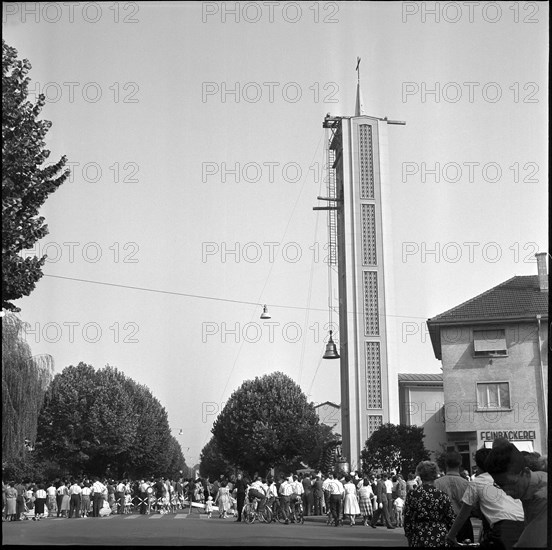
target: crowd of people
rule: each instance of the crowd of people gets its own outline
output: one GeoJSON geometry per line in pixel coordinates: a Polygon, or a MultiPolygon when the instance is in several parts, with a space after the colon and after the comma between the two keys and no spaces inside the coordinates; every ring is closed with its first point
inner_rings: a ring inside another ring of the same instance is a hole
{"type": "Polygon", "coordinates": [[[483,549],[509,550],[514,547],[547,548],[547,460],[536,453],[523,453],[513,444],[505,440],[496,440],[492,449],[482,448],[475,452],[476,470],[468,482],[460,473],[461,456],[455,451],[446,454],[446,474],[441,476],[436,463],[429,461],[419,462],[415,473],[422,483],[418,488],[407,495],[404,510],[404,530],[410,547],[449,547],[475,541],[470,517],[478,517],[483,522],[478,545],[483,549]]]}
{"type": "Polygon", "coordinates": [[[453,546],[475,539],[470,517],[480,518],[482,526],[479,542],[482,549],[508,550],[513,547],[546,547],[547,509],[547,460],[536,453],[522,453],[512,444],[504,440],[495,442],[493,449],[481,448],[475,454],[476,467],[472,476],[463,470],[461,456],[456,452],[448,452],[445,457],[446,473],[441,473],[435,462],[423,461],[404,479],[400,473],[381,473],[377,475],[361,476],[358,472],[323,475],[310,473],[270,476],[221,475],[212,482],[209,478],[185,479],[115,480],[92,478],[58,480],[49,484],[35,484],[30,481],[3,483],[3,521],[40,520],[47,517],[68,518],[100,517],[111,514],[140,513],[175,513],[179,509],[197,507],[211,517],[217,512],[220,519],[235,517],[237,522],[242,522],[242,511],[247,500],[257,499],[259,507],[279,505],[287,525],[293,522],[292,508],[300,502],[304,515],[326,516],[326,525],[355,525],[358,517],[364,526],[377,528],[379,524],[388,529],[403,528],[410,547],[432,547],[453,546]]]}
{"type": "MultiPolygon", "coordinates": [[[[113,514],[123,514],[135,512],[146,514],[154,512],[162,514],[174,512],[193,502],[202,504],[206,501],[212,486],[207,479],[172,479],[161,477],[149,479],[131,480],[126,478],[117,481],[104,478],[83,476],[83,478],[57,479],[49,483],[35,483],[29,480],[2,482],[2,499],[3,521],[39,520],[50,517],[63,518],[76,518],[101,517],[113,514]]],[[[217,487],[220,501],[229,511],[232,507],[232,500],[228,488],[217,487]]]]}

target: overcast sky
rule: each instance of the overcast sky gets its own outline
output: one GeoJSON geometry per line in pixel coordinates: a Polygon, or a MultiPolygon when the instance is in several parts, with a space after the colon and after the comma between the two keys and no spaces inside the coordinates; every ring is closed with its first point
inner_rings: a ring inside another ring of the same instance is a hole
{"type": "Polygon", "coordinates": [[[4,3],[3,26],[5,40],[33,64],[31,90],[48,96],[43,116],[54,123],[47,140],[52,162],[66,154],[73,174],[42,208],[51,232],[35,249],[50,256],[33,295],[18,301],[33,354],[51,353],[58,371],[83,361],[97,368],[110,364],[149,388],[164,406],[189,464],[197,462],[219,409],[244,380],[278,370],[294,379],[313,402],[340,401],[338,362],[321,361],[328,324],[328,298],[326,213],[312,211],[323,191],[324,115],[354,115],[357,56],[361,57],[361,80],[366,114],[406,121],[406,126],[388,126],[389,185],[384,189],[384,255],[393,423],[398,421],[397,372],[439,373],[424,321],[516,275],[536,274],[534,252],[547,250],[548,4],[531,2],[477,3],[392,2],[226,2],[111,2],[95,3],[4,3]],[[273,319],[268,323],[258,319],[266,302],[273,319]]]}

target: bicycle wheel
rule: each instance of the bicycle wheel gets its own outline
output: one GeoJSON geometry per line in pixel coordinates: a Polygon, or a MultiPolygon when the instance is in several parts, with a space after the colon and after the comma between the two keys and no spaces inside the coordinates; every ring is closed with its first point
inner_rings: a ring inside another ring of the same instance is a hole
{"type": "Polygon", "coordinates": [[[271,509],[267,506],[265,506],[263,510],[259,513],[259,516],[262,522],[267,523],[271,523],[272,521],[273,515],[271,509]]]}
{"type": "Polygon", "coordinates": [[[247,523],[253,523],[255,519],[255,515],[256,515],[252,504],[249,503],[244,506],[242,513],[243,520],[247,523]]]}
{"type": "Polygon", "coordinates": [[[278,504],[275,509],[274,514],[274,516],[278,522],[282,524],[285,523],[286,519],[284,512],[281,506],[278,504]]]}
{"type": "Polygon", "coordinates": [[[298,504],[294,509],[294,518],[296,523],[300,524],[304,524],[304,516],[303,509],[301,504],[298,504]]]}

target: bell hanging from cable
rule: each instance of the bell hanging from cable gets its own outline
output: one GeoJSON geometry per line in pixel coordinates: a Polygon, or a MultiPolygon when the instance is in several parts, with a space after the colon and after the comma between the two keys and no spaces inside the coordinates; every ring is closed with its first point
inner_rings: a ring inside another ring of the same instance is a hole
{"type": "Polygon", "coordinates": [[[330,330],[329,333],[329,340],[327,344],[326,345],[326,350],[323,356],[323,359],[339,359],[340,357],[335,343],[332,338],[332,332],[334,332],[330,330]]]}
{"type": "Polygon", "coordinates": [[[260,317],[260,319],[270,319],[271,317],[268,312],[268,308],[266,304],[263,307],[263,311],[260,317]]]}

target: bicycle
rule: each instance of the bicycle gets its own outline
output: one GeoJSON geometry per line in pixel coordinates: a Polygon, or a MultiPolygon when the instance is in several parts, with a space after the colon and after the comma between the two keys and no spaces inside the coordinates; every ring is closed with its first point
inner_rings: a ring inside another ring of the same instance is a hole
{"type": "Polygon", "coordinates": [[[291,517],[294,522],[298,524],[304,524],[304,512],[302,502],[299,497],[295,502],[292,507],[291,513],[291,517]]]}
{"type": "Polygon", "coordinates": [[[284,524],[286,520],[286,516],[278,498],[277,497],[272,504],[272,508],[271,509],[273,517],[273,521],[276,521],[282,524],[284,524]]]}
{"type": "Polygon", "coordinates": [[[272,511],[269,506],[265,505],[262,510],[258,509],[259,498],[254,498],[252,502],[248,502],[244,507],[242,513],[243,518],[246,523],[252,523],[257,519],[265,523],[272,523],[272,511]]]}

